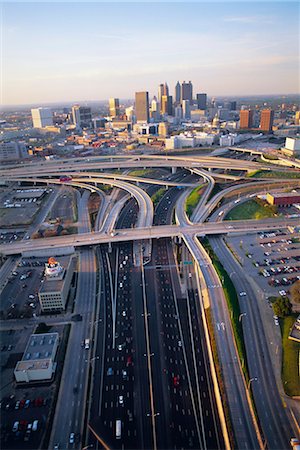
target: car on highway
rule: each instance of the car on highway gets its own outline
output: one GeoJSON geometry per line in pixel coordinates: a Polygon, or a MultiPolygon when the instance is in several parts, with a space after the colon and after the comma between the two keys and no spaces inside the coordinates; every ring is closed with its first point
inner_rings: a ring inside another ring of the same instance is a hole
{"type": "Polygon", "coordinates": [[[128,379],[127,378],[127,371],[123,369],[122,372],[123,381],[124,380],[128,379]]]}
{"type": "Polygon", "coordinates": [[[126,317],[126,311],[122,311],[122,316],[125,317],[126,317]]]}
{"type": "Polygon", "coordinates": [[[112,367],[109,367],[107,371],[107,375],[110,376],[114,375],[113,374],[113,370],[112,367]]]}
{"type": "Polygon", "coordinates": [[[247,295],[246,292],[240,292],[239,294],[242,298],[242,296],[246,296],[247,295]]]}
{"type": "Polygon", "coordinates": [[[18,410],[20,407],[20,401],[17,401],[15,405],[15,410],[18,410]]]}
{"type": "Polygon", "coordinates": [[[118,345],[118,349],[120,352],[123,348],[123,345],[121,344],[118,345]]]}
{"type": "Polygon", "coordinates": [[[119,404],[122,405],[124,404],[124,399],[123,395],[120,395],[119,398],[119,404]]]}
{"type": "Polygon", "coordinates": [[[32,427],[32,431],[37,431],[38,427],[38,422],[39,422],[37,419],[33,421],[32,427]]]}
{"type": "Polygon", "coordinates": [[[70,444],[74,444],[75,440],[75,436],[74,432],[71,432],[69,438],[69,442],[70,444]]]}
{"type": "Polygon", "coordinates": [[[15,421],[17,422],[14,422],[12,429],[13,432],[17,432],[19,427],[19,421],[15,421]]]}
{"type": "Polygon", "coordinates": [[[179,375],[175,376],[173,378],[173,383],[174,387],[175,387],[179,386],[179,377],[180,379],[179,375]]]}

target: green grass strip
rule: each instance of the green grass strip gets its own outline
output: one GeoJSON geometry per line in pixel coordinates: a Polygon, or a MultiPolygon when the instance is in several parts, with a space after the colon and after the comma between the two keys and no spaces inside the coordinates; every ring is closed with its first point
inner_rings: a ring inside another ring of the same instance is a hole
{"type": "Polygon", "coordinates": [[[248,369],[246,352],[243,333],[242,325],[239,319],[241,313],[238,299],[236,291],[232,281],[221,263],[218,258],[215,254],[207,238],[200,239],[200,241],[209,255],[220,279],[221,280],[223,289],[231,319],[233,330],[238,352],[246,382],[248,382],[249,378],[249,374],[248,369]]]}

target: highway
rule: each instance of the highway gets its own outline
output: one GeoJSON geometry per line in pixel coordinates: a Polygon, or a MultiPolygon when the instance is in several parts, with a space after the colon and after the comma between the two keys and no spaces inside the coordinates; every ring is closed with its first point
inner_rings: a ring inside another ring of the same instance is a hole
{"type": "Polygon", "coordinates": [[[24,242],[17,242],[10,244],[1,244],[0,250],[3,254],[8,255],[20,254],[28,251],[60,248],[72,246],[78,247],[113,242],[120,242],[153,238],[167,237],[171,237],[183,235],[212,235],[216,234],[249,233],[254,233],[265,230],[272,230],[289,226],[297,226],[299,222],[298,218],[278,218],[273,218],[258,220],[251,220],[213,223],[193,224],[188,226],[170,225],[162,225],[153,227],[124,229],[115,232],[113,236],[100,232],[83,233],[79,235],[71,235],[61,236],[31,240],[24,242]]]}
{"type": "MultiPolygon", "coordinates": [[[[79,448],[83,431],[83,422],[85,415],[86,397],[86,393],[89,369],[89,352],[92,350],[86,350],[81,346],[84,339],[91,337],[93,319],[95,307],[96,279],[96,262],[93,250],[82,249],[79,255],[78,274],[78,279],[74,310],[74,314],[82,314],[82,321],[72,323],[58,397],[50,441],[49,448],[53,448],[55,444],[59,444],[60,448],[74,448],[69,443],[69,436],[72,431],[76,434],[77,448],[79,448]]],[[[89,196],[89,192],[85,191],[80,199],[78,211],[79,233],[90,230],[90,223],[87,205],[89,196]]]]}
{"type": "Polygon", "coordinates": [[[220,362],[226,391],[226,395],[231,415],[231,420],[236,440],[239,449],[258,449],[260,446],[254,426],[254,415],[250,408],[248,392],[243,376],[234,337],[225,297],[219,278],[214,268],[203,247],[191,237],[184,236],[184,240],[189,250],[199,265],[199,268],[203,275],[199,281],[200,288],[198,289],[204,296],[206,291],[209,296],[209,301],[213,319],[215,326],[215,334],[220,362]]]}
{"type": "Polygon", "coordinates": [[[279,393],[274,375],[270,352],[270,345],[266,337],[264,326],[257,303],[259,300],[243,269],[237,262],[226,246],[223,240],[219,238],[211,238],[210,241],[215,252],[231,277],[237,292],[247,292],[246,296],[240,299],[241,313],[246,314],[242,319],[242,323],[246,348],[248,365],[250,374],[250,377],[255,380],[251,383],[251,387],[264,435],[266,439],[268,448],[279,449],[288,448],[290,437],[297,434],[296,430],[292,427],[294,423],[288,409],[284,407],[279,393]]]}

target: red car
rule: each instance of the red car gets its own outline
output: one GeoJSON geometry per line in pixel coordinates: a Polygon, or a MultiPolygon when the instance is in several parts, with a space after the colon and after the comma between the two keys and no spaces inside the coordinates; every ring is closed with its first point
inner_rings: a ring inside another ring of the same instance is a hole
{"type": "Polygon", "coordinates": [[[173,383],[174,387],[178,386],[179,384],[179,377],[180,379],[179,375],[175,376],[173,378],[173,383]]]}
{"type": "Polygon", "coordinates": [[[133,365],[132,364],[132,357],[130,354],[127,358],[127,366],[133,365]]]}

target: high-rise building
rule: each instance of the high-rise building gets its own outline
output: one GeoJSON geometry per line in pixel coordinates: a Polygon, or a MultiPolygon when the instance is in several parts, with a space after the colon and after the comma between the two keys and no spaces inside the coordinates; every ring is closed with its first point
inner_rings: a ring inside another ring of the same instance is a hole
{"type": "Polygon", "coordinates": [[[245,109],[240,111],[240,129],[248,129],[252,127],[253,125],[253,123],[254,111],[249,109],[245,109]]]}
{"type": "Polygon", "coordinates": [[[158,90],[158,101],[160,105],[161,109],[161,112],[163,115],[162,110],[162,97],[165,96],[169,96],[169,89],[167,83],[165,82],[164,84],[160,84],[158,90]]]}
{"type": "Polygon", "coordinates": [[[91,108],[89,107],[74,105],[72,108],[72,114],[73,124],[78,128],[88,128],[92,126],[92,119],[91,108]]]}
{"type": "Polygon", "coordinates": [[[175,87],[175,102],[177,106],[180,103],[181,99],[181,86],[178,80],[175,87]]]}
{"type": "Polygon", "coordinates": [[[137,122],[144,122],[148,123],[149,121],[149,95],[147,91],[142,91],[144,92],[136,92],[135,95],[135,104],[136,118],[137,122]]]}
{"type": "Polygon", "coordinates": [[[190,80],[187,84],[184,80],[181,86],[181,102],[184,100],[189,100],[191,106],[192,103],[193,95],[193,87],[191,82],[190,80]]]}
{"type": "Polygon", "coordinates": [[[17,159],[29,157],[28,156],[28,151],[26,146],[24,143],[12,141],[8,141],[10,142],[2,142],[0,145],[0,161],[19,160],[17,159]]]}
{"type": "Polygon", "coordinates": [[[236,111],[237,102],[235,101],[230,101],[229,104],[229,110],[232,111],[236,111]]]}
{"type": "Polygon", "coordinates": [[[160,106],[158,102],[156,97],[154,95],[154,97],[151,103],[151,118],[155,120],[159,120],[160,112],[160,106]]]}
{"type": "Polygon", "coordinates": [[[109,101],[109,113],[110,117],[118,117],[120,113],[119,106],[119,99],[117,98],[110,98],[109,101]]]}
{"type": "Polygon", "coordinates": [[[207,108],[207,94],[205,93],[200,93],[196,95],[197,101],[197,108],[201,110],[206,110],[207,108]]]}
{"type": "Polygon", "coordinates": [[[188,100],[182,100],[182,104],[183,118],[187,120],[189,120],[191,118],[191,114],[190,101],[188,100]]]}
{"type": "Polygon", "coordinates": [[[181,120],[183,116],[182,109],[181,105],[177,105],[179,106],[175,106],[175,118],[179,120],[181,120]]]}
{"type": "Polygon", "coordinates": [[[272,131],[274,116],[274,111],[270,109],[265,109],[261,111],[260,126],[261,131],[270,132],[272,131]]]}
{"type": "Polygon", "coordinates": [[[53,119],[52,112],[50,108],[33,108],[35,109],[31,109],[31,113],[32,117],[33,125],[34,128],[43,128],[49,126],[53,126],[53,119]]]}
{"type": "Polygon", "coordinates": [[[161,110],[161,114],[173,115],[172,114],[172,96],[163,95],[162,97],[161,110]]]}
{"type": "Polygon", "coordinates": [[[295,117],[294,119],[295,125],[299,125],[300,123],[300,111],[296,111],[295,113],[295,117]]]}

